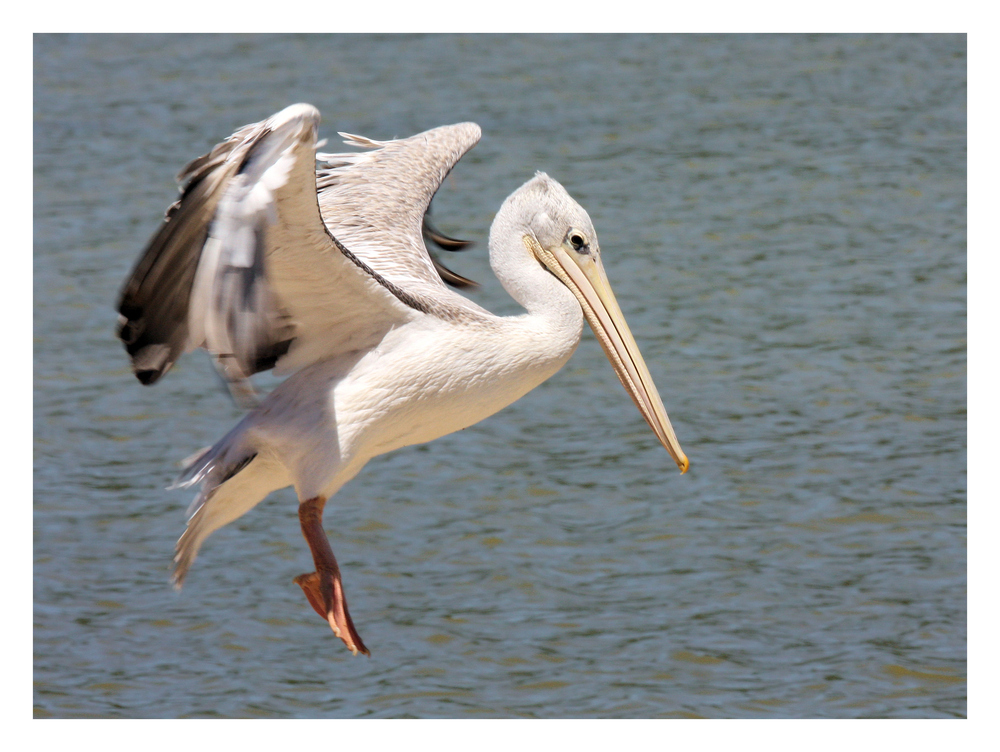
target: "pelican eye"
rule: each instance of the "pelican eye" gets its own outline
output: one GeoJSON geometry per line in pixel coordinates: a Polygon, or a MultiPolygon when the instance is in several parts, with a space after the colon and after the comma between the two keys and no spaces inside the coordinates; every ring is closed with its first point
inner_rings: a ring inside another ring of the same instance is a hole
{"type": "Polygon", "coordinates": [[[573,250],[583,253],[588,253],[588,244],[585,236],[578,232],[571,232],[568,239],[573,250]]]}

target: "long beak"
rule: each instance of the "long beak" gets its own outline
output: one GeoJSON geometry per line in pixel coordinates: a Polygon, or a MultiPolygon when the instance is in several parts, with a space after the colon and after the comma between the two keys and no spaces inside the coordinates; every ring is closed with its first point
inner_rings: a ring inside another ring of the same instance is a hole
{"type": "Polygon", "coordinates": [[[533,237],[525,236],[525,243],[538,259],[574,293],[620,380],[646,421],[683,473],[689,469],[689,460],[681,448],[643,358],[612,292],[600,259],[592,254],[572,254],[560,247],[544,250],[533,237]]]}

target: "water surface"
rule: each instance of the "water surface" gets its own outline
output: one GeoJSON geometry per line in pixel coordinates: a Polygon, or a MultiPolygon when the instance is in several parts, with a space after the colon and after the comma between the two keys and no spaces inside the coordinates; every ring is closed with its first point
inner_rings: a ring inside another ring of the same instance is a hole
{"type": "Polygon", "coordinates": [[[36,717],[953,717],[966,715],[965,243],[966,49],[963,36],[474,36],[37,36],[35,41],[34,392],[34,700],[36,717]],[[605,265],[693,467],[682,477],[629,401],[590,332],[565,370],[521,401],[467,431],[376,459],[328,505],[327,524],[371,659],[353,658],[316,617],[291,579],[312,567],[289,491],[279,492],[208,541],[181,595],[168,587],[169,566],[190,494],[167,490],[180,459],[217,438],[239,418],[202,354],[185,357],[156,388],[140,387],[113,332],[118,288],[176,192],[171,178],[183,164],[232,132],[299,100],[319,106],[332,149],[339,129],[384,139],[466,119],[480,123],[485,138],[451,174],[434,205],[442,230],[477,241],[477,249],[449,260],[459,272],[484,283],[473,299],[499,314],[518,311],[489,271],[485,248],[489,223],[503,199],[540,168],[559,180],[589,210],[600,236],[605,265]]]}

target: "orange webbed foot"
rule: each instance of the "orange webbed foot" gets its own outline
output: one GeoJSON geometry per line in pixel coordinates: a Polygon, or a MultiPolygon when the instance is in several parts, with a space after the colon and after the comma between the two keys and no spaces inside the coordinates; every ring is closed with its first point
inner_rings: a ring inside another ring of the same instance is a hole
{"type": "Polygon", "coordinates": [[[327,571],[302,574],[295,578],[294,582],[300,586],[314,610],[327,621],[335,635],[341,639],[354,655],[360,652],[366,655],[370,655],[355,627],[349,613],[339,574],[327,571]]]}

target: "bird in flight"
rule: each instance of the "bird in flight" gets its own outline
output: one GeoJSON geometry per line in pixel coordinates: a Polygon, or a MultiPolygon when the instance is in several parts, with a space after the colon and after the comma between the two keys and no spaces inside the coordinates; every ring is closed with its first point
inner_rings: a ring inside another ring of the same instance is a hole
{"type": "Polygon", "coordinates": [[[141,384],[154,384],[184,352],[204,347],[236,400],[250,412],[218,442],[189,458],[175,487],[200,487],[176,550],[173,581],[179,589],[207,536],[251,509],[273,491],[292,485],[298,495],[300,526],[312,553],[316,571],[294,578],[311,605],[352,652],[369,653],[349,614],[341,574],[322,524],[324,504],[373,457],[465,428],[501,410],[559,371],[579,344],[584,320],[589,322],[626,391],[682,473],[689,464],[604,273],[597,236],[587,212],[552,178],[540,172],[505,199],[489,231],[490,266],[525,314],[498,317],[452,289],[470,282],[447,269],[429,253],[425,238],[449,249],[464,244],[437,233],[425,219],[431,200],[453,166],[481,137],[474,122],[443,126],[403,139],[382,142],[344,133],[345,143],[362,150],[337,154],[318,153],[319,110],[308,104],[295,104],[261,122],[246,126],[182,169],[180,198],[173,204],[120,292],[118,332],[141,384]],[[269,369],[288,378],[261,399],[248,379],[269,369]]]}

